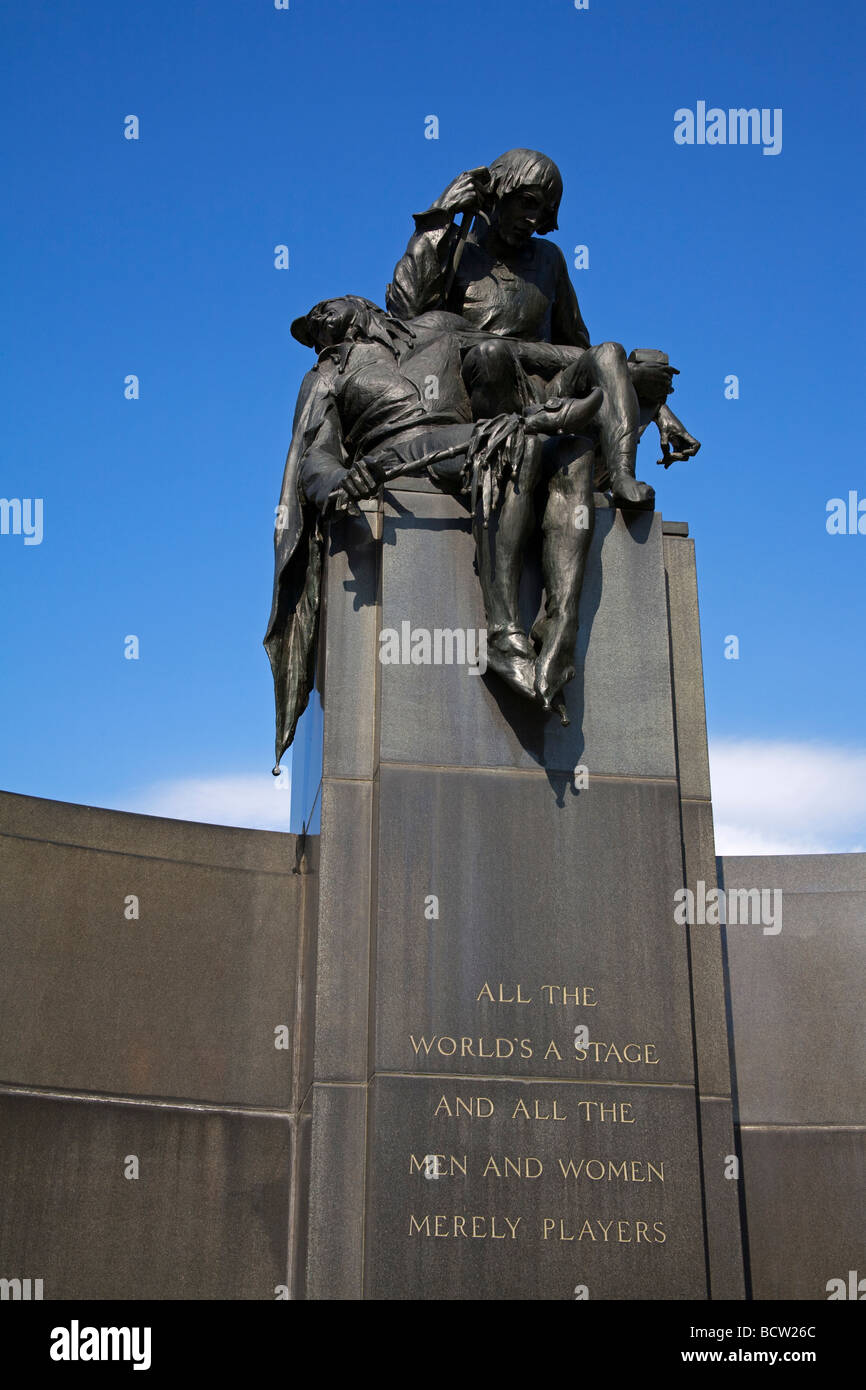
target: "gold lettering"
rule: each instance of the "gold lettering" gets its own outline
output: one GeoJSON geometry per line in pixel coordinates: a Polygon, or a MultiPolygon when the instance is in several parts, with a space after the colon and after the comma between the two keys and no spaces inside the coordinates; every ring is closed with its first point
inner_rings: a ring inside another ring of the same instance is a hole
{"type": "Polygon", "coordinates": [[[476,998],[476,1002],[480,1002],[481,998],[487,998],[490,1002],[494,1002],[493,995],[486,980],[476,998]]]}
{"type": "Polygon", "coordinates": [[[491,1169],[491,1167],[496,1177],[501,1177],[501,1174],[493,1156],[490,1156],[487,1164],[482,1174],[483,1177],[486,1177],[491,1169]]]}
{"type": "Polygon", "coordinates": [[[571,1003],[577,1006],[592,1007],[597,1007],[597,1000],[589,997],[595,995],[594,987],[582,986],[575,987],[570,991],[566,986],[554,985],[542,985],[541,992],[549,1006],[560,1002],[564,1005],[571,1003]],[[561,1000],[554,999],[554,994],[562,996],[561,1000]],[[570,993],[572,998],[568,999],[570,993]]]}
{"type": "Polygon", "coordinates": [[[544,1061],[553,1053],[557,1060],[562,1060],[562,1057],[555,1042],[551,1041],[544,1055],[544,1061]]]}
{"type": "Polygon", "coordinates": [[[613,1122],[630,1123],[636,1123],[635,1117],[631,1116],[632,1103],[612,1103],[606,1106],[603,1102],[591,1101],[577,1101],[578,1109],[583,1111],[583,1120],[590,1121],[597,1119],[602,1122],[609,1120],[613,1122]],[[597,1109],[598,1115],[594,1113],[597,1109]]]}
{"type": "MultiPolygon", "coordinates": [[[[444,1095],[443,1094],[434,1112],[434,1117],[438,1115],[443,1110],[450,1117],[452,1117],[452,1112],[444,1095]]],[[[458,1105],[462,1103],[458,1100],[458,1105]]]]}
{"type": "Polygon", "coordinates": [[[660,1181],[664,1182],[664,1163],[660,1164],[660,1168],[656,1168],[651,1162],[647,1161],[648,1177],[647,1181],[652,1181],[652,1175],[654,1172],[660,1181]]]}
{"type": "Polygon", "coordinates": [[[529,1113],[523,1100],[519,1100],[512,1115],[512,1119],[516,1119],[520,1114],[523,1118],[530,1119],[529,1113]]]}
{"type": "Polygon", "coordinates": [[[414,1215],[410,1215],[410,1225],[409,1234],[419,1234],[423,1231],[426,1236],[430,1237],[429,1216],[425,1216],[423,1223],[418,1223],[414,1215]]]}
{"type": "Polygon", "coordinates": [[[618,1045],[614,1042],[589,1042],[584,1047],[576,1048],[576,1057],[578,1061],[585,1062],[591,1053],[594,1062],[607,1062],[613,1059],[620,1063],[628,1063],[634,1065],[658,1065],[660,1060],[656,1054],[656,1044],[648,1043],[643,1045],[633,1042],[618,1045]]]}

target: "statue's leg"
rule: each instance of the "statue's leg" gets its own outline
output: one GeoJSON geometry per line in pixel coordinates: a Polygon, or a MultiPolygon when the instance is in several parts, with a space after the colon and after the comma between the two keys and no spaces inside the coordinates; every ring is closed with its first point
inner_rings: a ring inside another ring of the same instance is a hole
{"type": "Polygon", "coordinates": [[[488,647],[534,662],[535,650],[522,628],[519,613],[519,591],[525,547],[534,526],[533,493],[539,477],[542,440],[538,437],[527,437],[518,479],[509,478],[504,485],[500,502],[487,527],[483,526],[480,501],[474,521],[477,561],[488,627],[488,647]]]}
{"type": "Polygon", "coordinates": [[[635,475],[637,447],[640,435],[640,406],[631,378],[624,348],[618,343],[608,342],[586,350],[575,364],[564,372],[556,386],[560,394],[583,394],[593,386],[601,386],[604,392],[604,399],[593,421],[599,435],[601,450],[610,479],[611,491],[616,498],[632,506],[653,507],[654,489],[647,484],[637,481],[635,475]]]}
{"type": "MultiPolygon", "coordinates": [[[[488,651],[493,648],[510,657],[533,661],[535,652],[520,623],[518,599],[524,549],[534,523],[533,492],[539,476],[541,440],[527,436],[518,478],[506,480],[498,508],[486,529],[477,515],[474,520],[477,560],[488,625],[488,651]]],[[[506,343],[493,339],[474,346],[464,357],[463,376],[472,404],[473,419],[488,419],[503,413],[521,413],[532,399],[528,384],[512,350],[506,343]]]]}
{"type": "Polygon", "coordinates": [[[473,420],[490,419],[501,413],[515,412],[520,413],[533,399],[526,377],[513,350],[507,342],[494,338],[490,338],[472,347],[463,357],[462,376],[471,400],[473,420]]]}
{"type": "Polygon", "coordinates": [[[576,437],[549,440],[545,448],[545,468],[552,467],[543,519],[543,541],[542,562],[546,595],[545,614],[533,628],[533,636],[540,645],[535,677],[536,689],[545,709],[551,708],[563,686],[574,676],[574,654],[577,636],[580,593],[594,526],[593,474],[595,451],[591,440],[576,437]]]}

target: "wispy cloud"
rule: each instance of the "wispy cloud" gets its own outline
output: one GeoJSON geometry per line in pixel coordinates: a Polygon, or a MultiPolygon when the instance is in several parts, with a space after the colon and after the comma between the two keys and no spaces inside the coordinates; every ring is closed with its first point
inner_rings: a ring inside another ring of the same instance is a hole
{"type": "Polygon", "coordinates": [[[217,777],[190,777],[156,783],[132,794],[122,808],[144,814],[229,826],[284,831],[289,829],[289,776],[276,779],[266,772],[217,777]]]}
{"type": "MultiPolygon", "coordinates": [[[[730,855],[844,852],[866,851],[866,751],[837,746],[778,741],[721,739],[710,744],[710,757],[717,853],[730,855]]],[[[267,772],[218,777],[188,777],[156,783],[137,791],[124,801],[123,809],[184,820],[241,827],[287,831],[289,826],[289,778],[275,779],[267,772]]]]}
{"type": "Polygon", "coordinates": [[[863,851],[866,846],[866,751],[834,745],[761,740],[715,740],[709,745],[717,853],[730,855],[838,852],[863,851]]]}

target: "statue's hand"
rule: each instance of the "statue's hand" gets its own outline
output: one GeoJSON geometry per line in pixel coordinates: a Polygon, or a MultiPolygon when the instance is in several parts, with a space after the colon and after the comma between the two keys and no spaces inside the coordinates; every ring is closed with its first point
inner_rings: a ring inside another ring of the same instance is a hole
{"type": "Polygon", "coordinates": [[[673,413],[664,406],[659,411],[657,418],[662,456],[657,462],[666,468],[676,461],[681,461],[695,456],[701,447],[700,442],[692,436],[673,413]]]}
{"type": "Polygon", "coordinates": [[[480,167],[461,173],[443,192],[433,205],[434,208],[455,214],[462,212],[476,212],[483,205],[490,178],[489,170],[485,166],[480,167]]]}
{"type": "Polygon", "coordinates": [[[383,472],[373,459],[363,458],[356,461],[345,474],[336,490],[338,497],[341,495],[353,502],[373,496],[382,484],[383,472]]]}
{"type": "Polygon", "coordinates": [[[641,404],[650,405],[662,405],[673,389],[673,376],[679,372],[669,365],[649,362],[636,362],[630,361],[628,365],[632,383],[641,404]]]}

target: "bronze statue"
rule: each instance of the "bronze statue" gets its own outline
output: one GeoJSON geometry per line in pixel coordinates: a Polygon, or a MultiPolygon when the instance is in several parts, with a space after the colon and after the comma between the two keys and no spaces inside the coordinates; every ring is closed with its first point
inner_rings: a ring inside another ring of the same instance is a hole
{"type": "Polygon", "coordinates": [[[535,151],[513,150],[489,166],[460,175],[427,212],[416,216],[416,230],[387,290],[388,313],[354,295],[322,302],[292,324],[293,335],[320,354],[299,393],[275,532],[276,567],[273,606],[265,642],[273,669],[277,708],[276,763],[291,742],[311,687],[323,547],[323,523],[403,473],[424,470],[442,486],[470,495],[479,574],[487,621],[488,664],[514,689],[567,721],[561,690],[572,677],[580,592],[594,518],[593,489],[606,488],[625,507],[652,507],[654,490],[634,477],[637,442],[650,419],[658,424],[665,464],[694,455],[700,446],[665,404],[675,371],[663,353],[652,350],[627,355],[618,343],[591,346],[561,250],[535,237],[554,229],[563,184],[555,164],[535,151]],[[518,596],[525,545],[534,525],[536,493],[540,500],[545,609],[528,636],[520,626],[518,596]],[[423,386],[432,379],[438,384],[435,398],[427,401],[423,386]]]}
{"type": "Polygon", "coordinates": [[[432,312],[404,324],[362,297],[346,296],[319,304],[292,324],[292,335],[318,352],[317,365],[305,376],[298,399],[275,529],[276,571],[273,605],[265,641],[274,674],[277,709],[277,763],[291,742],[312,685],[312,661],[318,611],[323,545],[322,523],[401,474],[424,469],[441,484],[472,493],[479,516],[479,569],[487,612],[496,608],[496,591],[489,589],[485,522],[497,508],[502,480],[509,476],[513,486],[544,435],[577,430],[598,410],[602,392],[594,390],[581,399],[549,400],[542,406],[531,402],[519,413],[475,422],[464,378],[472,373],[473,353],[487,338],[455,315],[432,312]],[[440,385],[433,403],[425,402],[421,385],[432,376],[440,385]]]}
{"type": "Polygon", "coordinates": [[[553,161],[536,151],[515,148],[486,167],[460,174],[427,211],[415,216],[416,229],[388,287],[386,302],[392,313],[407,317],[435,308],[448,309],[495,337],[474,351],[478,363],[471,382],[475,416],[513,410],[549,394],[582,396],[600,387],[604,398],[595,420],[597,451],[587,450],[585,440],[561,441],[537,455],[523,475],[523,486],[507,486],[499,520],[495,560],[499,605],[489,614],[488,652],[501,651],[509,660],[517,682],[530,681],[546,709],[571,677],[581,583],[593,527],[575,525],[575,517],[593,516],[593,489],[608,489],[623,505],[652,507],[654,490],[635,478],[636,451],[641,431],[653,418],[658,424],[665,463],[695,455],[700,446],[665,404],[675,372],[662,352],[640,352],[628,359],[620,344],[607,342],[592,348],[561,249],[537,238],[556,228],[563,181],[553,161]],[[528,639],[520,627],[515,576],[533,520],[533,494],[544,458],[547,490],[543,521],[546,610],[528,639]],[[515,364],[513,339],[525,342],[521,363],[515,364]],[[459,212],[465,213],[462,228],[454,222],[459,212]]]}

